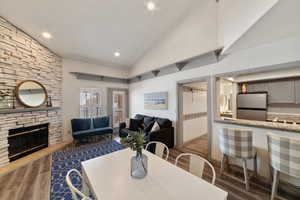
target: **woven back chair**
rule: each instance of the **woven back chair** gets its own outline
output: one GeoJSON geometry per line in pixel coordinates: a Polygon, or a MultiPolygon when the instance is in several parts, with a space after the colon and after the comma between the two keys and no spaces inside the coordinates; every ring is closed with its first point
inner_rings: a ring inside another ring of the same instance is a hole
{"type": "Polygon", "coordinates": [[[257,171],[256,154],[256,150],[253,146],[253,134],[251,130],[241,129],[227,128],[223,128],[219,135],[219,140],[220,150],[222,153],[221,171],[221,175],[223,174],[224,168],[224,163],[227,158],[227,162],[228,161],[228,157],[237,158],[237,159],[241,159],[243,163],[244,175],[244,182],[246,185],[246,190],[249,190],[249,183],[248,178],[249,180],[247,169],[247,162],[245,162],[249,159],[253,159],[254,161],[254,172],[256,176],[257,171]]]}
{"type": "Polygon", "coordinates": [[[268,147],[270,159],[270,165],[272,166],[273,170],[273,182],[271,199],[273,200],[277,193],[277,190],[279,181],[279,177],[280,173],[283,173],[296,178],[300,178],[300,140],[294,139],[292,139],[288,137],[276,135],[272,133],[268,133],[267,137],[268,139],[268,147]]]}
{"type": "Polygon", "coordinates": [[[249,159],[254,158],[255,148],[253,148],[252,140],[253,142],[252,134],[253,134],[251,130],[234,129],[230,128],[223,128],[221,133],[219,135],[220,149],[223,154],[233,157],[249,159]]]}

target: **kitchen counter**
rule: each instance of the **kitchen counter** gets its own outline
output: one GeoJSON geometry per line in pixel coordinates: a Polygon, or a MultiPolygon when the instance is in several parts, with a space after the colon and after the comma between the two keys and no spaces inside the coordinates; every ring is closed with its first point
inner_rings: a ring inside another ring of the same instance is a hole
{"type": "Polygon", "coordinates": [[[246,120],[230,118],[225,118],[223,119],[215,119],[215,122],[230,124],[234,124],[248,126],[263,128],[279,130],[285,131],[296,132],[300,133],[300,125],[288,124],[281,123],[275,122],[256,121],[252,120],[246,120]]]}

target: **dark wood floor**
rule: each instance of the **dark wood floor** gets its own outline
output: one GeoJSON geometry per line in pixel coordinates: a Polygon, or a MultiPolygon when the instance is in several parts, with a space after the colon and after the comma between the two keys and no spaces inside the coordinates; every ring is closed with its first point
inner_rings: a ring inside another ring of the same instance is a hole
{"type": "MultiPolygon", "coordinates": [[[[51,162],[51,155],[48,155],[25,166],[19,168],[5,175],[0,176],[0,200],[49,200],[51,174],[50,170],[51,162]]],[[[229,178],[223,177],[224,178],[217,177],[216,181],[216,185],[222,189],[229,192],[229,200],[268,200],[270,197],[270,191],[265,187],[259,184],[253,183],[251,185],[251,189],[248,193],[241,182],[229,178]]],[[[187,152],[195,153],[206,158],[206,154],[196,149],[199,149],[197,145],[198,143],[201,150],[201,144],[204,144],[204,138],[201,140],[195,141],[180,148],[170,149],[169,162],[174,163],[175,159],[180,153],[187,152]]],[[[187,169],[189,161],[186,159],[182,159],[178,165],[184,169],[187,169]]],[[[204,179],[211,180],[211,173],[209,169],[205,169],[204,179]]],[[[219,166],[215,165],[216,172],[219,174],[219,166]]],[[[300,199],[288,196],[287,199],[300,199]]]]}

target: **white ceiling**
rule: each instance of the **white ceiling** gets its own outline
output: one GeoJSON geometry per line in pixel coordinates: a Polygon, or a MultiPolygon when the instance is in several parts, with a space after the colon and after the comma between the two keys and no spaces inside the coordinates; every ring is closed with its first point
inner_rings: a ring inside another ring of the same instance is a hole
{"type": "Polygon", "coordinates": [[[159,9],[151,14],[145,7],[146,0],[0,0],[0,15],[38,40],[52,50],[63,57],[110,66],[123,67],[130,67],[157,41],[169,30],[176,25],[195,4],[198,0],[154,0],[158,5],[159,9]],[[41,33],[45,31],[50,32],[53,36],[52,40],[47,40],[41,37],[41,33]],[[115,51],[119,51],[122,55],[117,59],[113,55],[115,51]]]}

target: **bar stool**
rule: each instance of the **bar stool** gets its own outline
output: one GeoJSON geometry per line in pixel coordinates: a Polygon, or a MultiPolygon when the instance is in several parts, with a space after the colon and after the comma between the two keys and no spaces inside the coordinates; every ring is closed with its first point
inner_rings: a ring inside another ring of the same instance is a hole
{"type": "Polygon", "coordinates": [[[267,133],[268,143],[268,149],[270,156],[270,164],[273,169],[273,181],[271,199],[272,200],[274,199],[277,193],[278,186],[280,173],[283,173],[296,178],[300,178],[300,140],[283,136],[276,135],[272,133],[267,133]]]}
{"type": "Polygon", "coordinates": [[[254,174],[256,177],[257,171],[257,155],[255,147],[254,148],[252,142],[253,140],[252,135],[252,131],[250,130],[239,129],[229,128],[223,128],[219,136],[220,150],[222,153],[222,155],[220,175],[221,177],[224,171],[224,163],[226,159],[228,164],[228,161],[229,157],[235,158],[237,159],[241,159],[243,164],[244,180],[245,186],[246,184],[246,190],[249,191],[249,179],[247,168],[247,160],[252,159],[253,159],[254,163],[254,174]]]}

